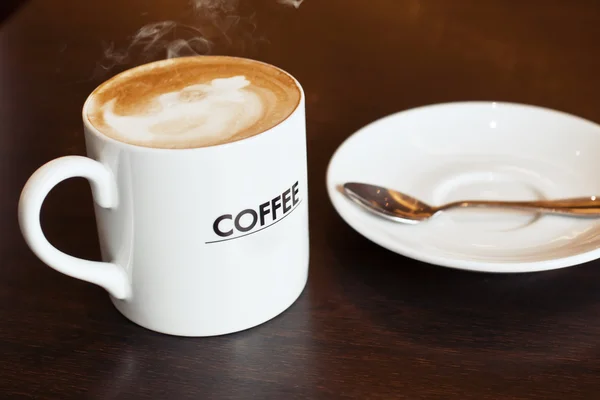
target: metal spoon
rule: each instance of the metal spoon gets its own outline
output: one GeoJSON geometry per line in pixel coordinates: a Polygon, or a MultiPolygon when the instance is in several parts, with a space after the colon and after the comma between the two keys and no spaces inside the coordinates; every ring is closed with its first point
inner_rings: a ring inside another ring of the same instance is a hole
{"type": "Polygon", "coordinates": [[[343,185],[343,190],[349,198],[367,210],[385,218],[399,222],[414,224],[429,219],[441,211],[452,208],[483,207],[504,208],[526,210],[549,213],[585,217],[600,217],[600,196],[595,196],[554,200],[528,201],[512,201],[472,200],[458,201],[438,206],[432,206],[403,193],[379,186],[356,182],[348,182],[343,185]]]}

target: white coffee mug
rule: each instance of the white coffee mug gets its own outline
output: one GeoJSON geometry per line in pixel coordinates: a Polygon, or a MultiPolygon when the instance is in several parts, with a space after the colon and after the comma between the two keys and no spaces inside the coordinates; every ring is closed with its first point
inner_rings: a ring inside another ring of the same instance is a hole
{"type": "Polygon", "coordinates": [[[294,80],[301,94],[299,105],[285,121],[263,133],[235,142],[208,147],[188,149],[159,149],[135,146],[111,139],[94,128],[86,118],[87,100],[83,108],[83,116],[87,157],[67,156],[50,161],[37,170],[26,183],[19,202],[19,222],[24,238],[31,249],[44,263],[64,274],[96,284],[107,290],[114,305],[123,315],[140,326],[166,334],[185,336],[206,336],[226,334],[250,328],[272,319],[292,305],[302,292],[307,282],[309,259],[307,160],[304,92],[298,81],[294,80]],[[89,179],[95,202],[95,212],[103,263],[73,257],[58,250],[45,238],[40,223],[40,208],[49,191],[60,182],[71,177],[83,177],[89,179]]]}

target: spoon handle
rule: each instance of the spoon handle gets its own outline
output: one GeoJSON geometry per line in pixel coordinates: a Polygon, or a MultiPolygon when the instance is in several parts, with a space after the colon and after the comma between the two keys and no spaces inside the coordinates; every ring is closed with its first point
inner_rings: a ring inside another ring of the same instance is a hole
{"type": "Polygon", "coordinates": [[[595,217],[600,216],[600,196],[590,196],[592,197],[575,198],[555,200],[523,201],[508,201],[478,200],[460,201],[449,203],[438,208],[439,210],[458,207],[462,208],[475,207],[509,208],[527,210],[531,210],[549,213],[571,215],[595,217]]]}

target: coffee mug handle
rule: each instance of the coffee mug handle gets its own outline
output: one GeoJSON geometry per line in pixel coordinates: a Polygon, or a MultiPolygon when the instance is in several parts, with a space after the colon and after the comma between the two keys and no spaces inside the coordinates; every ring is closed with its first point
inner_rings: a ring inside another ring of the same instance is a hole
{"type": "Polygon", "coordinates": [[[40,213],[43,202],[50,191],[59,183],[69,178],[80,177],[86,178],[90,183],[94,200],[100,206],[104,208],[113,208],[117,206],[118,199],[116,183],[110,170],[98,162],[89,158],[80,156],[65,156],[48,162],[33,173],[23,188],[19,202],[18,211],[19,222],[21,231],[28,245],[37,257],[49,266],[66,275],[98,285],[106,289],[114,298],[125,299],[130,296],[131,290],[128,276],[124,268],[114,263],[92,261],[74,257],[62,252],[50,244],[43,233],[40,223],[40,213]]]}

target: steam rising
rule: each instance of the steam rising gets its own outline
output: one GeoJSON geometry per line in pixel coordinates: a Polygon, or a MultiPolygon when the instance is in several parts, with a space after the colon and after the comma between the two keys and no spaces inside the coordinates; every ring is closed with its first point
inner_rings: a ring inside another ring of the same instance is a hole
{"type": "MultiPolygon", "coordinates": [[[[121,65],[130,62],[132,58],[144,62],[156,58],[175,58],[185,56],[210,54],[218,44],[222,44],[228,47],[241,47],[242,52],[248,45],[254,45],[263,38],[256,35],[256,25],[255,17],[252,13],[244,15],[239,10],[240,0],[190,0],[193,13],[192,22],[185,23],[169,20],[148,24],[139,29],[132,37],[128,46],[123,49],[116,49],[114,42],[104,47],[104,56],[109,65],[101,65],[103,69],[108,70],[117,65],[121,65]]],[[[276,0],[279,4],[296,8],[300,7],[304,0],[276,0]]]]}
{"type": "Polygon", "coordinates": [[[279,4],[291,6],[297,9],[298,7],[299,9],[300,5],[305,1],[303,0],[277,0],[279,4]]]}
{"type": "Polygon", "coordinates": [[[192,5],[196,11],[203,11],[211,13],[217,12],[232,13],[237,9],[239,0],[191,0],[192,5]]]}

